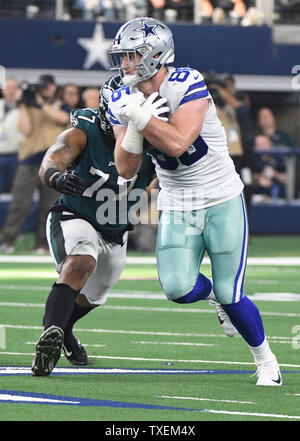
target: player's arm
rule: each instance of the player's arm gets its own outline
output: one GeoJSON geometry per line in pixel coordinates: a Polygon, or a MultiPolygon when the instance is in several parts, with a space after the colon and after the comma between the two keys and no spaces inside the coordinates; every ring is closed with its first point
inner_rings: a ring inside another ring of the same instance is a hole
{"type": "Polygon", "coordinates": [[[83,152],[86,146],[87,139],[86,135],[82,130],[75,128],[71,128],[62,132],[58,137],[54,145],[49,148],[46,153],[41,164],[39,172],[39,176],[42,182],[61,193],[69,194],[71,195],[82,194],[85,188],[84,182],[78,175],[66,171],[67,167],[71,165],[74,160],[83,152]]]}
{"type": "MultiPolygon", "coordinates": [[[[123,148],[122,144],[126,141],[125,135],[127,135],[128,128],[121,126],[114,126],[113,128],[116,140],[115,149],[114,153],[116,166],[119,175],[126,179],[132,178],[138,171],[142,163],[143,159],[143,153],[133,153],[129,152],[123,148]]],[[[137,144],[142,141],[137,140],[137,144]]]]}
{"type": "Polygon", "coordinates": [[[169,123],[160,120],[156,118],[152,117],[149,122],[141,132],[146,139],[155,147],[167,155],[174,157],[179,157],[186,151],[199,135],[210,102],[207,100],[197,100],[184,104],[177,109],[172,116],[169,123]]]}
{"type": "Polygon", "coordinates": [[[169,111],[169,107],[166,107],[166,99],[161,97],[156,100],[158,93],[156,92],[149,96],[147,100],[141,92],[129,96],[126,94],[120,95],[115,98],[114,102],[119,101],[118,105],[115,112],[113,101],[109,100],[113,110],[109,109],[110,115],[110,121],[114,126],[114,131],[116,139],[115,152],[115,161],[118,172],[123,178],[128,179],[132,178],[138,171],[142,163],[143,157],[143,138],[142,131],[152,117],[159,118],[166,121],[166,117],[162,116],[164,113],[169,111]],[[127,127],[122,126],[115,116],[116,113],[120,121],[124,120],[127,127]],[[131,120],[130,116],[133,111],[136,117],[131,120]]]}

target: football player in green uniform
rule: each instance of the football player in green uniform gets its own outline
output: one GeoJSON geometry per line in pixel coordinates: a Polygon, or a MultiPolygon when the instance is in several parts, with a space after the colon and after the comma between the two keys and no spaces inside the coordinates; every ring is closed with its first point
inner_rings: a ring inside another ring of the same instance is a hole
{"type": "Polygon", "coordinates": [[[141,169],[132,179],[126,180],[119,176],[114,163],[114,140],[111,127],[105,115],[105,104],[109,95],[119,85],[118,78],[114,77],[100,91],[100,109],[78,109],[71,112],[71,128],[61,133],[56,142],[46,153],[40,169],[40,178],[46,184],[61,193],[61,197],[50,211],[47,222],[47,235],[50,251],[56,263],[56,269],[59,274],[58,280],[54,283],[46,303],[43,321],[44,330],[36,346],[36,352],[32,367],[32,376],[45,376],[50,374],[60,358],[62,347],[67,359],[74,365],[85,365],[89,362],[86,351],[72,332],[74,323],[87,314],[94,308],[105,303],[109,289],[117,282],[125,265],[126,257],[127,233],[132,228],[128,214],[130,209],[137,202],[128,200],[129,193],[135,189],[145,190],[154,177],[154,168],[150,157],[146,153],[141,169]]]}

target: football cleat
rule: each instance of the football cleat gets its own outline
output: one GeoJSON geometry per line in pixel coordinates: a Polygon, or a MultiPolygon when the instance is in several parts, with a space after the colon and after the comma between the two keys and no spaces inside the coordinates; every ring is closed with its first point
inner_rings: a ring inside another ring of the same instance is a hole
{"type": "Polygon", "coordinates": [[[65,355],[69,362],[73,364],[74,365],[78,365],[82,366],[88,364],[88,357],[85,349],[81,344],[78,338],[72,333],[66,338],[65,339],[63,345],[63,350],[65,355]]]}
{"type": "Polygon", "coordinates": [[[216,306],[217,314],[218,319],[225,334],[229,337],[234,337],[238,332],[237,330],[231,322],[229,317],[223,308],[220,303],[219,303],[214,300],[209,300],[209,303],[216,306]]]}
{"type": "Polygon", "coordinates": [[[258,378],[256,385],[259,386],[281,386],[282,384],[282,379],[280,370],[275,354],[273,359],[267,362],[258,363],[257,366],[257,371],[252,375],[256,375],[258,378]]]}
{"type": "Polygon", "coordinates": [[[37,343],[36,348],[36,354],[32,364],[32,376],[46,376],[50,374],[54,368],[58,361],[60,357],[63,340],[63,333],[62,329],[54,325],[46,329],[40,337],[37,343]]]}

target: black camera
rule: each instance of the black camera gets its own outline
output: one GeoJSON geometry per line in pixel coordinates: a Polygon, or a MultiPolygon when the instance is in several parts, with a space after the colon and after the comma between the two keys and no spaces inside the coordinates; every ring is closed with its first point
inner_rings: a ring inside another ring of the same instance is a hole
{"type": "Polygon", "coordinates": [[[223,88],[227,87],[226,86],[226,79],[229,75],[221,74],[217,74],[214,72],[209,72],[205,74],[204,75],[205,82],[210,93],[216,105],[217,106],[222,108],[225,104],[220,95],[218,90],[214,87],[214,83],[215,84],[223,88]]]}
{"type": "Polygon", "coordinates": [[[30,107],[39,107],[39,106],[36,100],[36,94],[38,90],[38,85],[34,84],[30,84],[26,82],[23,82],[21,86],[23,91],[21,102],[27,106],[30,107]]]}
{"type": "Polygon", "coordinates": [[[54,78],[50,75],[42,75],[39,79],[38,83],[34,84],[31,84],[27,82],[23,82],[21,86],[23,91],[21,102],[27,106],[36,107],[40,107],[36,99],[36,95],[38,94],[42,94],[43,90],[50,84],[55,84],[54,78]]]}

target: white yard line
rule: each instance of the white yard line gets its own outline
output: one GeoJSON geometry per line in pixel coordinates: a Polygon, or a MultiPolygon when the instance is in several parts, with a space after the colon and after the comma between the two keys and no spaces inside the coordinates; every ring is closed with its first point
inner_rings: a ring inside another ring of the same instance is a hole
{"type": "MultiPolygon", "coordinates": [[[[246,260],[248,265],[254,265],[261,266],[259,265],[272,266],[300,266],[300,257],[250,257],[246,260]]],[[[53,259],[49,256],[20,255],[0,255],[0,262],[7,263],[53,263],[53,259]]],[[[156,257],[127,257],[127,264],[144,265],[156,265],[156,257]]],[[[210,261],[208,257],[204,257],[202,264],[210,264],[210,261]]]]}
{"type": "Polygon", "coordinates": [[[150,345],[173,345],[192,346],[217,346],[214,344],[194,343],[188,342],[167,342],[149,341],[132,341],[130,342],[135,344],[150,345]]]}
{"type": "MultiPolygon", "coordinates": [[[[115,305],[103,305],[100,310],[104,309],[111,310],[123,310],[130,311],[153,312],[161,312],[184,313],[205,313],[214,314],[216,313],[214,308],[208,309],[186,308],[181,308],[175,307],[171,308],[163,307],[146,307],[115,305]]],[[[0,302],[0,306],[7,307],[31,307],[44,308],[46,304],[42,303],[13,302],[0,302]]],[[[288,317],[300,317],[300,313],[292,313],[270,312],[261,312],[262,317],[263,316],[288,317]]]]}
{"type": "Polygon", "coordinates": [[[295,419],[300,420],[300,415],[298,416],[287,415],[277,414],[273,414],[261,413],[255,412],[257,413],[249,412],[228,411],[225,410],[201,409],[202,412],[209,413],[218,414],[233,415],[250,416],[257,417],[283,419],[295,419]]]}
{"type": "MultiPolygon", "coordinates": [[[[101,347],[99,348],[107,347],[107,345],[105,344],[86,344],[85,342],[84,347],[101,347]]],[[[30,345],[36,345],[37,342],[36,342],[29,341],[25,342],[25,344],[30,345]]]]}
{"type": "MultiPolygon", "coordinates": [[[[124,290],[120,291],[112,289],[108,296],[110,298],[138,299],[145,300],[166,300],[166,296],[162,293],[156,293],[149,291],[144,291],[124,290]]],[[[300,301],[300,293],[280,292],[274,292],[272,293],[256,293],[248,295],[251,300],[258,301],[267,301],[290,302],[296,302],[300,301]]],[[[7,291],[16,290],[20,292],[24,291],[43,292],[49,292],[51,287],[39,286],[31,286],[9,285],[0,285],[0,291],[7,291]]]]}
{"type": "MultiPolygon", "coordinates": [[[[100,333],[118,334],[139,335],[163,336],[188,337],[193,337],[200,338],[198,337],[217,338],[228,338],[225,334],[221,334],[191,333],[167,332],[161,331],[143,331],[123,330],[101,329],[90,329],[86,328],[84,329],[78,328],[74,328],[75,332],[100,333]]],[[[11,329],[39,330],[43,330],[42,326],[23,325],[1,324],[0,322],[0,327],[11,329]]],[[[267,335],[268,340],[283,340],[292,341],[293,337],[281,336],[271,336],[267,335]]],[[[236,336],[237,339],[240,336],[236,336]]]]}
{"type": "MultiPolygon", "coordinates": [[[[89,358],[102,359],[120,360],[141,361],[157,362],[176,363],[201,363],[214,364],[233,365],[244,366],[255,365],[255,362],[240,362],[215,360],[183,359],[168,359],[154,358],[132,357],[119,356],[95,355],[89,355],[89,358]]],[[[0,355],[19,355],[21,356],[28,355],[32,356],[36,354],[32,353],[12,352],[5,351],[1,351],[0,355]]],[[[280,363],[279,366],[283,367],[287,367],[300,368],[300,364],[296,365],[280,363]]]]}
{"type": "Polygon", "coordinates": [[[189,397],[173,396],[161,395],[163,396],[158,396],[158,398],[168,399],[185,400],[205,401],[206,401],[229,403],[248,404],[256,404],[255,402],[247,401],[228,400],[222,399],[214,399],[198,397],[189,397]]]}
{"type": "MultiPolygon", "coordinates": [[[[74,368],[70,367],[55,367],[53,373],[80,374],[128,374],[132,373],[137,374],[143,374],[147,373],[156,374],[195,374],[195,370],[198,373],[209,373],[213,371],[207,369],[173,369],[167,368],[161,369],[147,368],[143,369],[133,368],[82,368],[78,367],[74,368]]],[[[13,374],[18,375],[27,374],[31,374],[31,367],[4,366],[0,366],[0,375],[9,375],[13,374]]]]}
{"type": "Polygon", "coordinates": [[[59,400],[44,398],[27,397],[20,395],[21,396],[10,394],[0,394],[0,402],[3,401],[20,402],[24,403],[28,402],[31,403],[39,403],[44,404],[48,403],[53,404],[80,404],[80,401],[69,401],[59,400]]]}

